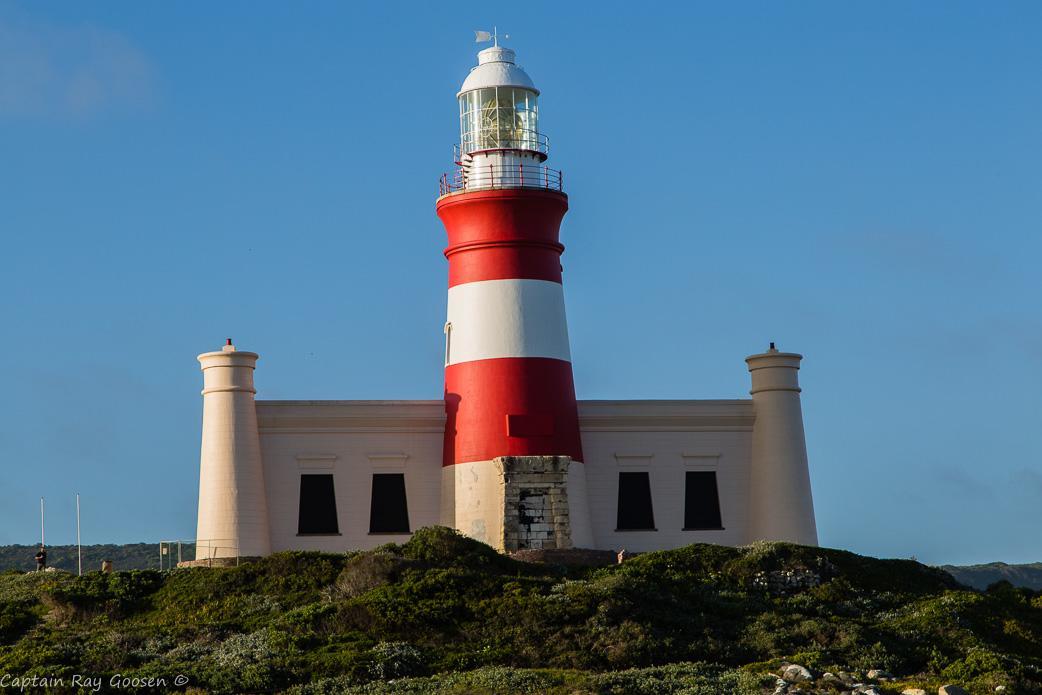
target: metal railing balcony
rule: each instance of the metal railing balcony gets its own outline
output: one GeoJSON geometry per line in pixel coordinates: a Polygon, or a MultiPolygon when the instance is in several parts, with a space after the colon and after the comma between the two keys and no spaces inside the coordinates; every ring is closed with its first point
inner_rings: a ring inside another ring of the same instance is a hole
{"type": "Polygon", "coordinates": [[[481,130],[464,133],[460,144],[454,146],[455,161],[460,162],[467,153],[471,155],[484,152],[504,150],[513,150],[537,153],[543,159],[547,158],[549,150],[549,141],[546,135],[532,130],[516,129],[500,132],[490,129],[481,130]]]}
{"type": "Polygon", "coordinates": [[[506,189],[539,189],[563,192],[563,172],[539,164],[482,165],[472,164],[463,164],[453,172],[443,174],[439,183],[439,196],[455,193],[483,190],[506,189]]]}

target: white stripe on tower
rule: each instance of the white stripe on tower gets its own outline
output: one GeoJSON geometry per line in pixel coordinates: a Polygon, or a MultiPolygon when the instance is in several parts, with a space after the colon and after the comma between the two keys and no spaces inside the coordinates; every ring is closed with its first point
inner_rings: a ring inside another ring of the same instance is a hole
{"type": "Polygon", "coordinates": [[[526,279],[504,279],[470,282],[449,288],[447,317],[450,324],[446,360],[447,365],[486,359],[542,357],[571,362],[562,284],[550,281],[526,279]]]}

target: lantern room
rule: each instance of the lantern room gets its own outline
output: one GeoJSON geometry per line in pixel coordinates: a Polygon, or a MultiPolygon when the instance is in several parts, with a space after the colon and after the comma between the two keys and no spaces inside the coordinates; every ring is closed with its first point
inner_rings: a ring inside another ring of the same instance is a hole
{"type": "Polygon", "coordinates": [[[500,150],[512,150],[534,153],[541,161],[547,156],[547,138],[538,132],[538,91],[524,70],[516,65],[514,50],[499,46],[493,46],[478,53],[478,62],[465,81],[458,95],[461,128],[460,145],[461,154],[473,156],[478,153],[500,150]]]}
{"type": "Polygon", "coordinates": [[[460,138],[454,153],[455,171],[442,177],[440,195],[466,191],[504,188],[538,188],[562,191],[561,173],[544,165],[548,155],[548,138],[539,131],[539,91],[525,71],[515,63],[515,51],[497,44],[478,52],[478,64],[472,68],[457,94],[460,119],[460,138]]]}

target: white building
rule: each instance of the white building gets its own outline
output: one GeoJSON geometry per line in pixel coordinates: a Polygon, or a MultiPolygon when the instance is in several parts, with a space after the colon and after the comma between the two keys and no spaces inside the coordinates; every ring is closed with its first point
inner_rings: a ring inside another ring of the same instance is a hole
{"type": "Polygon", "coordinates": [[[449,295],[445,339],[446,394],[441,401],[255,401],[254,372],[258,356],[231,346],[198,356],[205,376],[197,557],[260,556],[286,549],[341,551],[406,540],[413,529],[444,524],[501,549],[582,547],[644,551],[704,542],[739,545],[762,539],[817,544],[797,375],[802,356],[773,349],[746,358],[752,384],[750,400],[577,401],[574,394],[561,279],[558,228],[568,205],[560,172],[547,167],[548,141],[538,130],[538,90],[514,60],[514,51],[496,45],[483,51],[459,93],[461,130],[456,173],[443,179],[437,209],[449,235],[449,295]]]}

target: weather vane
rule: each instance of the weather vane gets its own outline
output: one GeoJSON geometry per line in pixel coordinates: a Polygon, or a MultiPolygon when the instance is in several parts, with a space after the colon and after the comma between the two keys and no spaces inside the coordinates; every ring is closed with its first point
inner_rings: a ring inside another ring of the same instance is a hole
{"type": "MultiPolygon", "coordinates": [[[[475,42],[480,43],[490,41],[494,42],[494,46],[498,46],[498,35],[496,26],[494,26],[492,32],[479,30],[475,30],[475,42]]],[[[506,40],[510,38],[509,34],[504,34],[504,39],[506,40]]]]}

